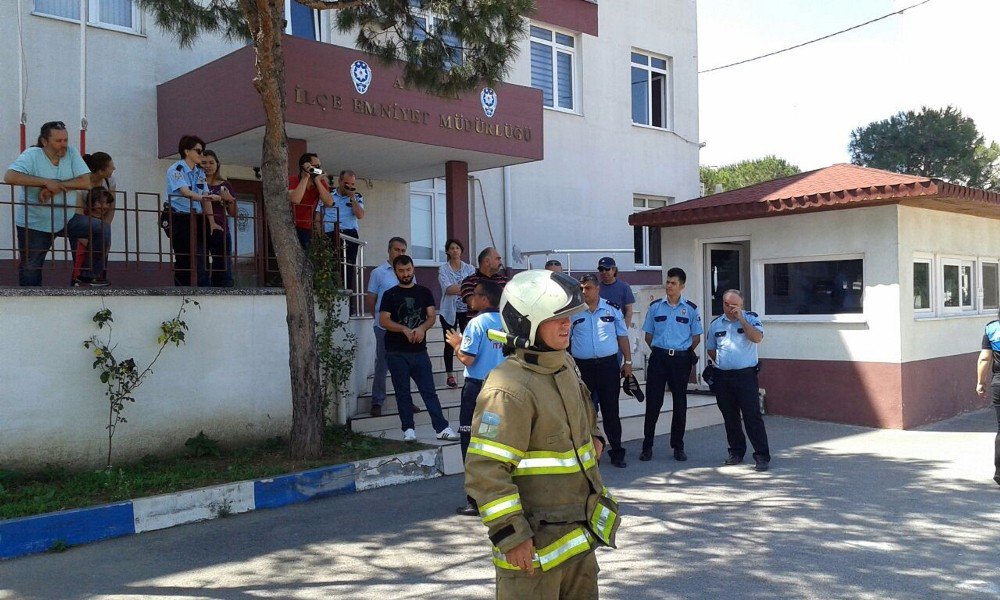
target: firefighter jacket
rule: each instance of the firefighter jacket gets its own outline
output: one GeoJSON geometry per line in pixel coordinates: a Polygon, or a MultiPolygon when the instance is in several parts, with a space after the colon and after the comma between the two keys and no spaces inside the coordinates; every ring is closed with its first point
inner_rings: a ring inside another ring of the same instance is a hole
{"type": "Polygon", "coordinates": [[[516,349],[515,354],[491,372],[478,396],[472,426],[472,436],[466,459],[466,491],[476,501],[493,545],[493,560],[497,568],[519,570],[505,561],[505,553],[526,539],[534,537],[535,567],[546,571],[579,554],[583,554],[600,545],[614,546],[614,536],[620,522],[617,503],[602,484],[593,437],[601,437],[589,392],[576,373],[575,364],[566,351],[539,352],[516,349]]]}

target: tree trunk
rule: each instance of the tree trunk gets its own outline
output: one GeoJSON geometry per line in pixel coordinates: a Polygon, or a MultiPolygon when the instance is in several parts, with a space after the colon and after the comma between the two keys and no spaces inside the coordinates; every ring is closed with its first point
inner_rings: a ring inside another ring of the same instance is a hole
{"type": "Polygon", "coordinates": [[[285,126],[285,71],[281,37],[284,27],[284,0],[240,0],[250,28],[256,52],[256,68],[254,84],[261,97],[266,116],[261,168],[264,200],[271,237],[286,296],[292,402],[292,426],[290,436],[291,455],[296,458],[318,458],[322,452],[323,413],[316,334],[312,268],[297,240],[287,197],[288,147],[285,126]]]}

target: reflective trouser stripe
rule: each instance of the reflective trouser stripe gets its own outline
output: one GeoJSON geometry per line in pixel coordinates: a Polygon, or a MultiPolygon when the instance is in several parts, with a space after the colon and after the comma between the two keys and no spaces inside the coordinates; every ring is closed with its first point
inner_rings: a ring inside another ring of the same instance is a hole
{"type": "MultiPolygon", "coordinates": [[[[585,527],[578,527],[547,546],[536,551],[532,562],[535,567],[546,571],[556,567],[572,557],[591,550],[593,537],[585,527]]],[[[511,570],[522,570],[505,560],[505,556],[498,548],[493,547],[493,563],[498,567],[511,570]]]]}
{"type": "Polygon", "coordinates": [[[512,476],[556,474],[565,474],[577,472],[581,467],[585,470],[596,466],[596,454],[592,444],[588,442],[578,452],[573,450],[563,452],[541,451],[530,451],[526,452],[514,471],[512,476]]]}
{"type": "Polygon", "coordinates": [[[479,508],[481,517],[484,524],[488,524],[489,522],[508,514],[521,511],[522,507],[519,495],[515,493],[495,500],[484,505],[479,508]]]}
{"type": "Polygon", "coordinates": [[[480,438],[472,437],[468,449],[467,453],[477,454],[489,458],[517,466],[526,454],[512,447],[480,438]]]}

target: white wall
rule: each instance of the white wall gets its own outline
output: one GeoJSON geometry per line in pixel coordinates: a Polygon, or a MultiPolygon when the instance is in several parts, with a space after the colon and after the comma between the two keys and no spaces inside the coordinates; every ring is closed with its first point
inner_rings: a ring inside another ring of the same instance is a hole
{"type": "MultiPolygon", "coordinates": [[[[944,316],[939,312],[934,315],[918,314],[913,309],[913,260],[915,252],[924,257],[931,255],[936,260],[932,270],[932,288],[940,275],[938,261],[942,256],[963,258],[973,260],[984,257],[996,260],[1000,255],[1000,224],[997,220],[947,212],[899,206],[900,243],[899,247],[900,311],[903,326],[903,361],[912,361],[979,351],[984,325],[998,317],[995,309],[944,316]]],[[[974,275],[978,292],[976,302],[978,308],[982,290],[977,265],[974,275]]],[[[932,296],[938,303],[940,287],[932,290],[932,296]]]]}
{"type": "MultiPolygon", "coordinates": [[[[284,295],[226,295],[193,296],[201,308],[190,308],[184,317],[189,327],[185,346],[166,348],[152,375],[135,393],[137,400],[123,411],[128,422],[120,425],[114,441],[114,460],[121,461],[182,450],[184,441],[202,430],[211,437],[231,444],[288,434],[292,420],[285,301],[284,295]]],[[[42,465],[47,462],[99,468],[105,451],[108,404],[98,372],[92,369],[93,354],[81,344],[98,331],[91,318],[103,306],[100,296],[0,296],[0,403],[6,416],[0,423],[0,464],[15,466],[42,465]]],[[[113,312],[117,358],[135,357],[143,366],[153,357],[160,322],[174,317],[180,305],[181,296],[107,296],[103,304],[113,312]]]]}
{"type": "Polygon", "coordinates": [[[813,322],[789,322],[779,317],[764,317],[765,339],[760,348],[761,358],[901,362],[899,315],[900,311],[899,272],[897,261],[897,219],[895,206],[833,211],[719,223],[666,228],[662,230],[663,267],[678,266],[686,270],[688,278],[684,294],[700,306],[705,306],[703,243],[736,239],[749,240],[752,304],[757,312],[763,312],[763,261],[770,259],[790,259],[859,253],[864,256],[864,317],[855,323],[813,322]]]}

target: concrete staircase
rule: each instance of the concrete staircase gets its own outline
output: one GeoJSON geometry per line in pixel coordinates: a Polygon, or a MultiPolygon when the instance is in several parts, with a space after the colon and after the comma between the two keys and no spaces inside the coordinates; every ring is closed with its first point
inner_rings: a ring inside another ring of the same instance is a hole
{"type": "MultiPolygon", "coordinates": [[[[386,399],[381,417],[370,417],[372,376],[368,377],[367,391],[359,396],[357,402],[358,412],[349,418],[349,427],[354,431],[388,439],[402,440],[402,435],[396,402],[396,395],[389,376],[386,383],[386,399]]],[[[447,388],[443,359],[444,340],[440,327],[435,327],[428,333],[427,342],[438,396],[445,417],[454,430],[458,431],[461,389],[463,382],[461,363],[456,359],[454,365],[458,388],[447,388]]],[[[691,387],[688,397],[687,430],[721,424],[722,420],[713,395],[691,387]]],[[[425,444],[445,446],[444,453],[446,463],[453,465],[448,474],[461,471],[461,456],[458,442],[437,440],[426,411],[422,410],[413,416],[418,441],[425,444]],[[458,471],[454,470],[454,465],[458,465],[458,471]]],[[[643,438],[645,405],[622,392],[620,396],[620,415],[623,431],[623,442],[643,438]]],[[[671,402],[668,390],[656,429],[657,435],[669,433],[671,418],[671,402]]],[[[637,359],[634,372],[645,392],[645,373],[643,361],[637,359]]],[[[424,409],[424,403],[411,380],[410,385],[413,402],[424,409]]]]}

